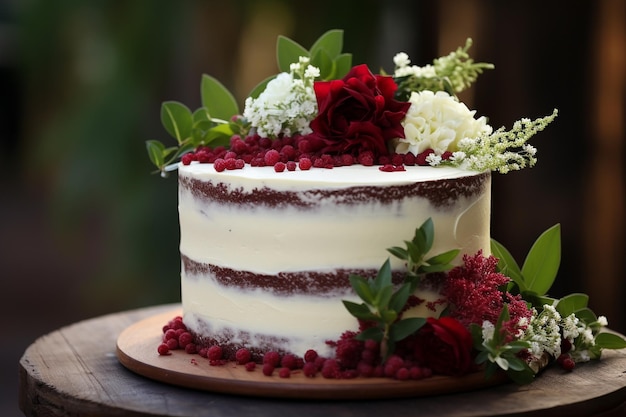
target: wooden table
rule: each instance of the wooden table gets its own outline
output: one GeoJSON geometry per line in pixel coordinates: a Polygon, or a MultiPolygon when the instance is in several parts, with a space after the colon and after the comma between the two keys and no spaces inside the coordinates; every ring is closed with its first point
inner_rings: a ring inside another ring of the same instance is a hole
{"type": "Polygon", "coordinates": [[[178,305],[164,305],[108,315],[76,323],[41,337],[26,350],[20,361],[19,406],[27,416],[93,416],[97,415],[120,416],[209,416],[268,417],[297,415],[301,417],[414,415],[487,416],[503,415],[514,416],[556,415],[579,416],[597,415],[605,417],[626,415],[626,350],[606,351],[603,360],[580,365],[573,373],[567,373],[555,367],[548,368],[532,385],[520,386],[510,383],[483,390],[430,397],[369,401],[352,401],[286,400],[237,396],[187,389],[158,382],[135,374],[121,365],[116,356],[116,341],[119,333],[137,321],[180,307],[178,305]]]}

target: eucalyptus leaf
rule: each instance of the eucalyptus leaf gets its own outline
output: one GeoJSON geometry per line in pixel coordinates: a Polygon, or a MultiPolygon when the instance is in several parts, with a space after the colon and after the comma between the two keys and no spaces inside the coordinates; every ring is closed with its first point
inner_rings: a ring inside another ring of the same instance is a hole
{"type": "Polygon", "coordinates": [[[211,118],[215,118],[227,121],[231,119],[231,117],[239,114],[239,110],[237,102],[233,95],[230,92],[219,80],[209,75],[203,74],[201,82],[201,97],[203,106],[207,109],[211,118]]]}
{"type": "Polygon", "coordinates": [[[320,49],[314,54],[311,58],[310,64],[316,67],[320,70],[320,78],[323,80],[331,80],[335,78],[335,66],[334,62],[331,57],[326,50],[320,49]]]}
{"type": "Polygon", "coordinates": [[[284,36],[278,36],[276,49],[277,53],[277,62],[280,72],[290,72],[290,65],[299,61],[300,56],[309,57],[309,53],[306,49],[296,42],[284,36]]]}
{"type": "Polygon", "coordinates": [[[319,37],[310,48],[311,57],[318,53],[318,51],[322,50],[333,60],[340,55],[343,48],[343,37],[344,33],[343,30],[338,29],[334,29],[326,32],[319,37]]]}
{"type": "Polygon", "coordinates": [[[491,239],[491,249],[492,255],[498,259],[498,268],[500,272],[509,277],[515,282],[517,283],[521,290],[527,290],[526,286],[523,280],[521,269],[511,254],[504,246],[494,239],[491,239]]]}
{"type": "Polygon", "coordinates": [[[539,295],[545,295],[551,287],[556,277],[560,265],[561,253],[560,224],[556,224],[541,234],[530,249],[522,267],[522,273],[526,285],[528,289],[535,292],[539,295]]]}
{"type": "Polygon", "coordinates": [[[600,332],[595,338],[595,343],[598,347],[606,349],[621,349],[626,348],[626,340],[620,336],[616,334],[607,332],[600,332]]]}
{"type": "Polygon", "coordinates": [[[191,133],[193,123],[192,114],[188,107],[181,103],[176,101],[165,101],[161,107],[161,121],[167,132],[181,144],[191,133]]]}
{"type": "Polygon", "coordinates": [[[576,317],[584,323],[589,325],[590,324],[595,322],[598,320],[596,315],[591,309],[587,308],[584,308],[577,311],[576,312],[576,317]]]}
{"type": "Polygon", "coordinates": [[[147,140],[146,143],[146,147],[150,160],[157,168],[161,168],[164,164],[164,151],[165,147],[160,141],[154,140],[147,140]]]}
{"type": "Polygon", "coordinates": [[[334,59],[335,67],[335,77],[339,79],[343,78],[349,72],[352,67],[352,55],[348,53],[340,55],[334,59]]]}
{"type": "Polygon", "coordinates": [[[557,304],[555,308],[560,313],[562,317],[566,317],[574,313],[587,307],[588,305],[589,297],[587,294],[579,293],[574,293],[566,296],[560,299],[557,304]]]}
{"type": "Polygon", "coordinates": [[[273,75],[266,78],[255,86],[249,94],[249,97],[256,99],[266,88],[268,83],[277,77],[275,76],[277,75],[273,75]]]}

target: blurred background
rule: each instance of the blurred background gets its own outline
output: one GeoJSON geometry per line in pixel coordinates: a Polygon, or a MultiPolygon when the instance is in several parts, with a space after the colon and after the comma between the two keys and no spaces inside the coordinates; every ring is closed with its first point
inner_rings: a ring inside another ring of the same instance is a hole
{"type": "Polygon", "coordinates": [[[594,312],[608,316],[610,327],[625,333],[625,191],[626,1],[602,0],[567,3],[536,1],[461,0],[457,1],[361,0],[294,2],[286,0],[190,1],[143,0],[121,1],[36,0],[20,1],[0,0],[0,273],[4,287],[0,294],[9,340],[0,345],[2,393],[0,415],[17,415],[17,365],[22,352],[39,336],[76,321],[126,309],[180,301],[176,175],[165,180],[154,174],[143,144],[148,139],[170,140],[159,122],[160,106],[164,100],[177,100],[197,109],[201,75],[206,72],[220,79],[241,101],[258,81],[277,71],[274,59],[276,36],[283,33],[308,48],[326,29],[345,29],[344,51],[353,52],[353,62],[393,71],[393,54],[405,50],[416,64],[424,65],[464,44],[467,36],[474,39],[471,55],[478,61],[495,63],[496,70],[487,72],[461,98],[480,115],[488,116],[493,127],[508,126],[521,117],[538,118],[558,108],[559,118],[531,142],[539,149],[539,163],[535,168],[494,178],[492,236],[509,248],[520,264],[537,235],[556,223],[562,224],[563,251],[561,272],[551,295],[559,297],[575,291],[589,293],[594,312]]]}

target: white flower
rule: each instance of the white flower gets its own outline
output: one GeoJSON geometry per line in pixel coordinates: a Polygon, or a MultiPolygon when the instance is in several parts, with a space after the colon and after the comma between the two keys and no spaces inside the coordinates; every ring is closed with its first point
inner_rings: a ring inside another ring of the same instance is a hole
{"type": "Polygon", "coordinates": [[[399,52],[394,56],[393,61],[397,68],[398,67],[404,67],[408,66],[411,62],[409,56],[404,52],[399,52]]]}
{"type": "Polygon", "coordinates": [[[485,342],[489,341],[493,339],[495,328],[494,324],[487,320],[484,320],[482,324],[482,337],[485,342]]]}
{"type": "Polygon", "coordinates": [[[447,151],[457,152],[459,141],[468,138],[474,138],[492,133],[492,128],[487,123],[484,117],[474,119],[475,111],[470,111],[465,104],[443,91],[434,92],[426,90],[421,92],[412,92],[409,101],[411,105],[402,124],[404,128],[405,138],[398,141],[396,152],[404,154],[410,152],[416,155],[428,149],[433,149],[436,155],[440,155],[447,151]]]}
{"type": "Polygon", "coordinates": [[[597,321],[599,325],[605,327],[603,326],[608,326],[608,321],[606,317],[604,316],[598,316],[598,320],[597,321]]]}
{"type": "Polygon", "coordinates": [[[290,64],[290,73],[281,73],[268,83],[264,91],[255,99],[248,97],[245,102],[243,115],[257,131],[261,137],[275,137],[282,133],[288,135],[298,132],[305,134],[312,132],[308,124],[317,114],[317,103],[313,86],[314,79],[319,76],[319,69],[310,65],[308,57],[300,57],[299,62],[290,64]]]}

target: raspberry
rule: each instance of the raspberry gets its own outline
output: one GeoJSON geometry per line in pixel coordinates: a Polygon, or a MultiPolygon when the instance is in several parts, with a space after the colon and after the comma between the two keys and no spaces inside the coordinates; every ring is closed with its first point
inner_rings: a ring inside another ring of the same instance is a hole
{"type": "Polygon", "coordinates": [[[312,166],[312,161],[308,158],[301,158],[299,161],[299,166],[300,170],[309,170],[312,166]]]}
{"type": "Polygon", "coordinates": [[[179,345],[181,348],[185,348],[188,344],[192,342],[193,338],[193,337],[189,332],[185,331],[179,335],[178,340],[179,345]]]}
{"type": "Polygon", "coordinates": [[[258,143],[261,148],[267,149],[271,148],[272,144],[272,143],[271,139],[267,138],[259,138],[258,143]]]}
{"type": "Polygon", "coordinates": [[[227,170],[232,170],[236,169],[236,166],[237,160],[233,158],[228,158],[230,159],[225,159],[225,165],[227,170]]]}
{"type": "Polygon", "coordinates": [[[410,377],[410,370],[405,367],[401,367],[403,368],[398,369],[394,377],[399,380],[408,380],[410,377]]]}
{"type": "Polygon", "coordinates": [[[245,165],[245,160],[241,159],[236,159],[235,162],[235,169],[243,169],[245,165]]]}
{"type": "Polygon", "coordinates": [[[187,328],[184,323],[182,319],[183,318],[179,316],[175,318],[169,323],[169,327],[175,330],[182,329],[187,330],[187,328]]]}
{"type": "Polygon", "coordinates": [[[214,169],[218,172],[223,172],[226,168],[226,162],[224,159],[220,158],[219,158],[214,161],[214,169]]]}
{"type": "Polygon", "coordinates": [[[158,346],[157,350],[160,356],[161,355],[168,355],[170,354],[170,350],[168,345],[166,343],[162,343],[158,346]]]}
{"type": "Polygon", "coordinates": [[[274,149],[271,149],[266,152],[264,156],[264,161],[267,166],[273,166],[277,164],[280,160],[280,155],[278,151],[274,149]]]}
{"type": "Polygon", "coordinates": [[[275,172],[284,172],[284,171],[286,167],[285,163],[279,161],[274,164],[274,168],[275,172]]]}
{"type": "Polygon", "coordinates": [[[266,353],[265,353],[263,357],[263,363],[272,365],[274,367],[278,366],[280,362],[280,356],[278,352],[274,351],[270,351],[266,353]]]}
{"type": "Polygon", "coordinates": [[[353,156],[349,154],[344,154],[340,156],[342,166],[349,166],[353,165],[355,161],[353,156]]]}
{"type": "Polygon", "coordinates": [[[200,150],[195,153],[195,158],[198,162],[203,163],[207,163],[210,161],[211,155],[208,151],[204,150],[200,150]]]}
{"type": "Polygon", "coordinates": [[[182,165],[190,165],[192,161],[194,161],[195,158],[193,154],[191,153],[186,153],[188,154],[184,154],[181,158],[181,162],[184,164],[182,165]]]}
{"type": "Polygon", "coordinates": [[[323,377],[328,379],[332,379],[339,378],[341,375],[340,367],[336,360],[331,359],[327,359],[322,367],[321,372],[323,377]]]}
{"type": "Polygon", "coordinates": [[[204,358],[207,358],[208,354],[208,348],[201,348],[198,352],[199,355],[204,358]]]}
{"type": "Polygon", "coordinates": [[[290,160],[295,157],[296,153],[296,151],[293,146],[289,145],[285,145],[280,149],[280,154],[286,158],[288,160],[290,160]]]}
{"type": "Polygon", "coordinates": [[[251,356],[251,354],[249,350],[245,348],[242,348],[238,349],[235,355],[235,358],[238,363],[242,365],[247,363],[250,362],[251,356]]]}
{"type": "Polygon", "coordinates": [[[287,368],[291,370],[296,369],[297,365],[297,359],[294,355],[290,354],[285,354],[287,355],[284,355],[281,361],[281,365],[283,368],[287,368]]]}
{"type": "Polygon", "coordinates": [[[237,154],[237,155],[241,155],[247,152],[248,150],[248,146],[243,140],[239,139],[232,141],[231,146],[231,150],[237,154]]]}
{"type": "Polygon", "coordinates": [[[227,160],[231,159],[235,159],[237,156],[237,154],[231,150],[231,151],[226,152],[226,153],[223,158],[223,159],[227,160]]]}
{"type": "Polygon", "coordinates": [[[304,357],[305,362],[309,363],[310,362],[315,362],[318,356],[318,353],[314,350],[310,349],[306,351],[304,357]]]}
{"type": "Polygon", "coordinates": [[[207,358],[210,360],[220,360],[222,357],[223,352],[221,347],[216,345],[214,345],[209,348],[207,352],[207,358]]]}
{"type": "Polygon", "coordinates": [[[407,166],[411,166],[415,165],[415,155],[409,152],[403,156],[403,164],[407,166]]]}
{"type": "Polygon", "coordinates": [[[296,162],[292,161],[288,161],[286,164],[286,167],[288,171],[295,171],[297,167],[297,166],[296,162]]]}
{"type": "Polygon", "coordinates": [[[265,376],[271,376],[273,373],[275,368],[272,364],[268,363],[265,363],[263,366],[262,371],[265,376]]]}
{"type": "Polygon", "coordinates": [[[442,160],[449,160],[452,156],[453,155],[452,152],[448,151],[445,151],[441,156],[442,160]]]}
{"type": "Polygon", "coordinates": [[[429,148],[416,156],[416,160],[415,162],[416,164],[421,166],[425,166],[430,165],[426,161],[427,156],[434,152],[433,150],[429,148]]]}
{"type": "Polygon", "coordinates": [[[163,340],[166,341],[170,339],[174,339],[178,336],[176,334],[176,330],[169,328],[164,334],[163,340]]]}
{"type": "Polygon", "coordinates": [[[384,165],[379,167],[379,170],[385,172],[393,172],[394,170],[394,166],[390,164],[386,164],[384,165]]]}
{"type": "Polygon", "coordinates": [[[423,378],[423,373],[421,368],[417,366],[414,366],[409,369],[410,377],[411,379],[415,380],[419,380],[423,378]]]}
{"type": "Polygon", "coordinates": [[[307,377],[313,377],[316,375],[317,371],[317,367],[314,362],[308,362],[306,363],[305,363],[302,369],[303,369],[303,374],[307,377]]]}
{"type": "Polygon", "coordinates": [[[193,343],[188,343],[184,348],[186,353],[191,354],[197,353],[197,346],[193,343]]]}
{"type": "Polygon", "coordinates": [[[374,371],[374,367],[370,364],[363,361],[362,361],[357,365],[357,369],[356,369],[360,376],[366,377],[370,377],[373,375],[374,371]]]}
{"type": "Polygon", "coordinates": [[[374,158],[372,153],[368,151],[361,153],[358,157],[358,161],[361,165],[368,166],[373,166],[374,162],[374,158]]]}
{"type": "Polygon", "coordinates": [[[175,350],[179,348],[178,340],[174,338],[173,339],[169,339],[165,342],[170,350],[175,350]]]}
{"type": "Polygon", "coordinates": [[[282,378],[289,378],[291,374],[291,370],[288,368],[284,367],[279,370],[279,377],[282,378]]]}
{"type": "Polygon", "coordinates": [[[403,367],[404,363],[403,359],[396,355],[393,355],[389,357],[384,365],[384,375],[388,377],[394,377],[398,371],[400,369],[403,367]]]}
{"type": "Polygon", "coordinates": [[[369,339],[364,342],[364,349],[372,352],[377,353],[379,349],[379,342],[376,341],[372,339],[369,339]]]}
{"type": "Polygon", "coordinates": [[[254,371],[256,367],[256,363],[252,361],[245,363],[245,367],[246,371],[250,372],[254,371]]]}
{"type": "Polygon", "coordinates": [[[391,163],[396,166],[398,166],[403,165],[404,161],[404,155],[400,154],[394,154],[391,158],[391,163]]]}

